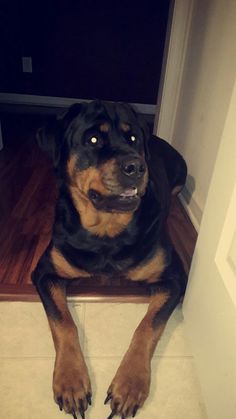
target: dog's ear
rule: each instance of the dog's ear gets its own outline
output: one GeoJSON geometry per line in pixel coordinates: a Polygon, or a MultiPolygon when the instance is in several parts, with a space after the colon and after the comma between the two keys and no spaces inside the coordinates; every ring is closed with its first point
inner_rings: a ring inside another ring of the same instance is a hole
{"type": "Polygon", "coordinates": [[[72,105],[71,105],[69,109],[63,113],[58,116],[58,121],[60,121],[64,129],[66,129],[70,122],[77,116],[81,113],[84,108],[87,108],[87,104],[85,103],[76,103],[72,105]]]}
{"type": "Polygon", "coordinates": [[[61,156],[61,152],[65,141],[65,133],[67,128],[69,124],[82,110],[83,104],[73,104],[69,109],[69,110],[58,116],[54,116],[48,123],[45,127],[39,129],[36,135],[37,140],[39,147],[49,155],[52,160],[55,167],[57,167],[60,161],[61,156]]]}
{"type": "Polygon", "coordinates": [[[54,119],[49,122],[45,127],[39,129],[36,135],[36,137],[39,147],[49,155],[55,167],[57,167],[58,164],[60,160],[61,151],[62,143],[63,142],[61,136],[60,124],[57,118],[55,116],[54,119]]]}

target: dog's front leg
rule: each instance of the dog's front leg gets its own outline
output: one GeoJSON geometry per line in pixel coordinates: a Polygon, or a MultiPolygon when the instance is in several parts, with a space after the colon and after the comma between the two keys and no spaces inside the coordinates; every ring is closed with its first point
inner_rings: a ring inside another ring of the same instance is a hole
{"type": "Polygon", "coordinates": [[[61,411],[63,409],[68,413],[72,414],[75,419],[78,411],[83,419],[84,413],[91,401],[91,387],[88,372],[80,346],[77,329],[74,323],[68,308],[66,300],[66,288],[65,281],[53,273],[46,273],[43,261],[38,266],[33,274],[33,280],[44,306],[47,315],[53,338],[56,354],[53,378],[53,386],[54,398],[61,411]]]}
{"type": "Polygon", "coordinates": [[[110,400],[112,413],[110,414],[109,419],[116,415],[120,416],[124,419],[129,416],[135,416],[136,412],[144,403],[149,393],[151,377],[151,361],[154,351],[169,318],[174,309],[180,300],[183,290],[186,277],[184,273],[180,281],[178,278],[179,274],[169,279],[151,286],[151,298],[147,313],[135,331],[129,347],[107,392],[106,404],[110,400]]]}

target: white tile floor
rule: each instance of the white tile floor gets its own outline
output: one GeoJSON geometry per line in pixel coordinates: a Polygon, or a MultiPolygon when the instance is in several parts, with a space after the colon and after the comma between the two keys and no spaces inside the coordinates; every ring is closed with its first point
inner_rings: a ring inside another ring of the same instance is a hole
{"type": "MultiPolygon", "coordinates": [[[[73,417],[61,413],[53,401],[51,385],[54,360],[54,350],[48,325],[41,303],[5,303],[0,303],[0,334],[1,338],[0,349],[0,419],[68,419],[73,417]]],[[[86,413],[86,419],[106,419],[110,413],[109,407],[103,404],[107,389],[112,379],[124,353],[128,346],[133,332],[146,311],[147,305],[95,303],[71,303],[70,306],[73,317],[79,327],[81,344],[85,355],[93,387],[93,405],[86,413]]],[[[171,318],[152,361],[152,383],[150,395],[143,408],[136,416],[141,419],[203,419],[207,418],[194,368],[193,359],[184,334],[184,324],[181,309],[177,308],[171,318]]]]}

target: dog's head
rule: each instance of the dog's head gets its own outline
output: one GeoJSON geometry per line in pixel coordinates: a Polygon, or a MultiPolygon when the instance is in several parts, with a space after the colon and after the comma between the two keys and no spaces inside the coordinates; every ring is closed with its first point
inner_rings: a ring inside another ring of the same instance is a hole
{"type": "Polygon", "coordinates": [[[63,117],[59,118],[47,127],[39,131],[38,137],[39,145],[51,155],[55,166],[62,173],[66,174],[66,180],[73,190],[73,194],[84,200],[89,200],[97,210],[108,212],[134,212],[138,207],[142,196],[144,195],[148,180],[148,172],[146,160],[146,150],[149,133],[147,127],[141,118],[129,105],[95,101],[93,102],[73,105],[63,117]]]}

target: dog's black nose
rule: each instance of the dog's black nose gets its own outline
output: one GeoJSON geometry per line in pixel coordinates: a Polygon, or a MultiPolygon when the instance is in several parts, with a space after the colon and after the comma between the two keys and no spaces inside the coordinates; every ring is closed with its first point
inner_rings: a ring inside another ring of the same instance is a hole
{"type": "Polygon", "coordinates": [[[146,168],[145,164],[142,159],[136,158],[129,159],[131,158],[123,160],[120,164],[120,168],[122,173],[127,176],[131,178],[142,178],[146,170],[146,168]]]}

